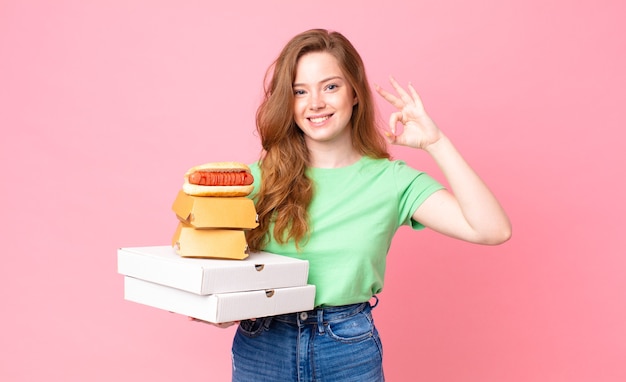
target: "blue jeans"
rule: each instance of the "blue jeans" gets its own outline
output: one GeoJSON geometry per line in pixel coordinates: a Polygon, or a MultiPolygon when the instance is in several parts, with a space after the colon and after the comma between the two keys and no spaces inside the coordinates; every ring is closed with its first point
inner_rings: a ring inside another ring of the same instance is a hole
{"type": "Polygon", "coordinates": [[[236,331],[232,349],[232,382],[238,382],[380,382],[384,381],[382,365],[382,345],[371,314],[372,307],[368,302],[346,306],[321,308],[311,311],[261,318],[254,321],[242,321],[236,331]]]}

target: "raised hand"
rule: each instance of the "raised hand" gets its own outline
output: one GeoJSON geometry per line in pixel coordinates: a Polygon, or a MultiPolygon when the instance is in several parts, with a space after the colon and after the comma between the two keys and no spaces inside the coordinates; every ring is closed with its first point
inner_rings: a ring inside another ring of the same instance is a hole
{"type": "Polygon", "coordinates": [[[421,100],[413,86],[409,83],[407,92],[393,77],[390,77],[390,82],[397,94],[397,96],[383,89],[377,85],[375,87],[376,91],[387,101],[398,110],[392,113],[389,120],[389,131],[384,131],[389,143],[421,149],[425,149],[430,145],[438,141],[443,135],[431,118],[426,113],[421,100]],[[402,131],[398,133],[397,126],[398,122],[403,125],[402,131]]]}

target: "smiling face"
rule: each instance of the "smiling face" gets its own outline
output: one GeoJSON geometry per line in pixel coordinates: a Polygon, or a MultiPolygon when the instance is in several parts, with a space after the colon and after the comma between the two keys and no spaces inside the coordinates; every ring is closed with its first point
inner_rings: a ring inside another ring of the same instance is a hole
{"type": "Polygon", "coordinates": [[[313,52],[306,54],[299,59],[296,68],[296,76],[293,84],[294,98],[294,118],[297,125],[303,132],[308,146],[319,144],[328,145],[345,144],[351,146],[351,141],[350,131],[353,106],[357,104],[357,99],[352,88],[343,74],[335,57],[326,52],[313,52]]]}

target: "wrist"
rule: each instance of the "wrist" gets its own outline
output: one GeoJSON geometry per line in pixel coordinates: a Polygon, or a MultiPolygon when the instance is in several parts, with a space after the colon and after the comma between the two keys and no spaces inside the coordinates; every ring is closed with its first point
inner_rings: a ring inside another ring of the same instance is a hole
{"type": "Polygon", "coordinates": [[[451,143],[449,139],[442,133],[441,132],[439,138],[430,143],[422,149],[432,156],[436,156],[437,154],[451,145],[451,143]]]}

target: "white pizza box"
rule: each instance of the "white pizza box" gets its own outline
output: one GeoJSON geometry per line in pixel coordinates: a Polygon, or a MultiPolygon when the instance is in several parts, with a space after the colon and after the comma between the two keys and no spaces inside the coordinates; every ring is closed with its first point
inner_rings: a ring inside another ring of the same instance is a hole
{"type": "Polygon", "coordinates": [[[309,265],[308,261],[266,252],[252,252],[247,258],[242,260],[180,257],[172,246],[149,246],[147,247],[130,247],[118,249],[118,273],[147,281],[180,289],[200,295],[302,286],[307,285],[309,265]]]}
{"type": "Polygon", "coordinates": [[[214,323],[229,322],[295,312],[308,311],[314,308],[315,285],[307,285],[295,287],[248,291],[244,292],[220,293],[208,295],[201,295],[135,278],[124,276],[124,296],[126,300],[214,323]]]}

